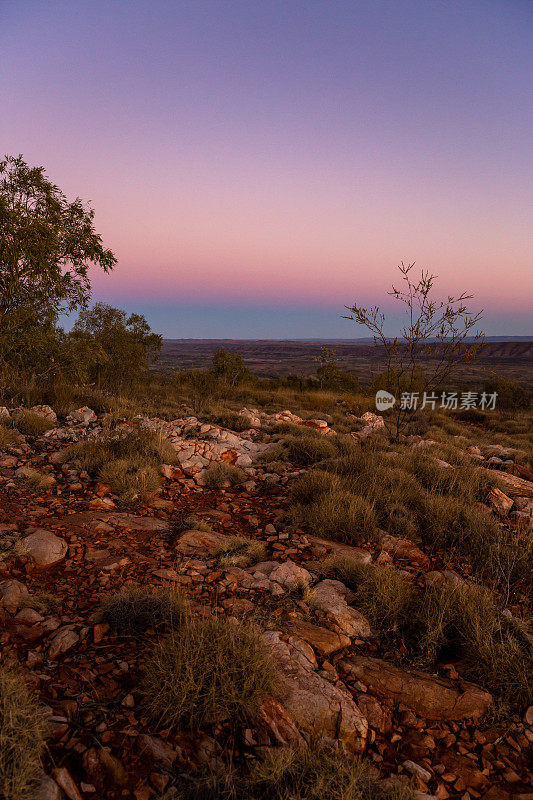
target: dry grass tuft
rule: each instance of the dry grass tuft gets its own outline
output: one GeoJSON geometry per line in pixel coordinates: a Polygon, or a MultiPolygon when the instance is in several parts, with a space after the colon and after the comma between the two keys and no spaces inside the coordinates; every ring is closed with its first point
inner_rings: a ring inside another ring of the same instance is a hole
{"type": "Polygon", "coordinates": [[[278,672],[260,632],[251,626],[238,625],[223,619],[207,619],[187,618],[177,632],[173,631],[162,641],[148,661],[142,686],[146,710],[160,727],[177,728],[184,726],[195,728],[225,720],[241,722],[253,716],[266,696],[279,696],[281,686],[278,672]]]}
{"type": "Polygon", "coordinates": [[[217,774],[186,776],[173,796],[177,800],[251,800],[324,800],[413,800],[415,794],[409,786],[393,780],[384,781],[376,769],[368,761],[349,758],[340,751],[314,745],[306,749],[275,748],[268,751],[263,760],[256,762],[249,775],[239,775],[230,768],[217,774]]]}
{"type": "Polygon", "coordinates": [[[23,678],[16,672],[0,667],[0,797],[4,800],[33,800],[35,788],[40,769],[40,758],[44,743],[44,727],[42,714],[37,704],[30,694],[23,678]]]}
{"type": "Polygon", "coordinates": [[[217,559],[220,566],[236,566],[245,568],[266,559],[266,546],[264,542],[258,541],[235,535],[228,538],[224,543],[219,545],[213,554],[217,559]]]}
{"type": "Polygon", "coordinates": [[[383,631],[399,630],[410,618],[416,593],[411,583],[402,576],[394,567],[368,564],[362,564],[349,557],[333,556],[313,564],[309,568],[322,577],[339,580],[349,587],[354,594],[353,605],[367,617],[373,627],[383,631]]]}
{"type": "Polygon", "coordinates": [[[144,430],[134,430],[126,432],[121,431],[105,434],[96,438],[86,439],[67,448],[63,453],[63,462],[76,462],[92,476],[111,486],[111,490],[124,502],[134,502],[147,493],[157,491],[161,485],[160,468],[161,463],[177,463],[177,454],[171,444],[159,434],[144,430]]]}
{"type": "Polygon", "coordinates": [[[219,462],[208,467],[204,476],[205,486],[212,489],[218,489],[228,487],[233,487],[243,483],[246,479],[246,475],[239,467],[223,462],[219,462]]]}
{"type": "Polygon", "coordinates": [[[44,417],[29,410],[21,409],[12,413],[11,418],[12,424],[17,430],[26,435],[38,436],[55,427],[55,425],[44,417]]]}
{"type": "Polygon", "coordinates": [[[527,705],[533,703],[533,649],[530,637],[516,621],[506,619],[500,612],[489,592],[480,587],[466,586],[446,586],[426,590],[419,606],[413,609],[413,622],[420,652],[425,661],[431,663],[443,655],[459,656],[462,663],[462,673],[499,696],[520,705],[527,705]]]}
{"type": "Polygon", "coordinates": [[[104,617],[115,633],[125,636],[132,636],[144,633],[149,628],[156,630],[166,627],[171,627],[179,624],[185,615],[187,608],[186,602],[178,590],[162,588],[154,591],[141,586],[126,587],[104,599],[102,605],[104,617]]]}
{"type": "Polygon", "coordinates": [[[24,466],[21,471],[21,475],[30,487],[36,490],[45,490],[51,488],[56,482],[53,476],[47,473],[42,472],[29,466],[24,466]]]}

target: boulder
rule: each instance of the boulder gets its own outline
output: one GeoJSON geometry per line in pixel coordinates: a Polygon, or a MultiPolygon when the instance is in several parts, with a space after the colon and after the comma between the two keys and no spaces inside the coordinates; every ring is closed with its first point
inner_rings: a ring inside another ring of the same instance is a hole
{"type": "Polygon", "coordinates": [[[517,497],[524,497],[533,498],[533,482],[524,479],[506,472],[498,472],[498,480],[505,484],[507,495],[512,498],[517,497]]]}
{"type": "Polygon", "coordinates": [[[22,544],[26,552],[38,567],[46,568],[54,565],[62,561],[68,551],[68,546],[65,540],[44,529],[39,529],[22,540],[22,544]]]}
{"type": "Polygon", "coordinates": [[[27,606],[30,601],[30,594],[26,586],[20,582],[14,579],[11,579],[0,582],[0,607],[2,607],[7,611],[12,614],[16,613],[18,609],[27,606]]]}
{"type": "Polygon", "coordinates": [[[51,423],[55,425],[57,422],[57,416],[54,410],[48,405],[36,405],[29,410],[33,413],[44,418],[51,423]]]}
{"type": "Polygon", "coordinates": [[[438,677],[416,670],[408,671],[380,659],[364,656],[355,656],[340,662],[338,666],[348,676],[360,681],[377,692],[407,706],[423,717],[436,720],[456,720],[480,716],[487,711],[492,704],[492,696],[480,687],[462,680],[456,684],[450,680],[438,677]]]}
{"type": "Polygon", "coordinates": [[[298,730],[292,718],[285,708],[276,700],[272,698],[267,698],[263,701],[258,715],[257,724],[260,729],[264,727],[270,736],[277,745],[285,747],[302,748],[306,747],[306,741],[298,730]]]}
{"type": "Polygon", "coordinates": [[[335,631],[344,635],[364,638],[370,636],[370,625],[367,619],[355,609],[349,606],[347,600],[351,595],[350,591],[341,581],[326,579],[317,584],[314,588],[311,600],[312,605],[324,612],[335,631]]]}
{"type": "Polygon", "coordinates": [[[90,423],[97,421],[97,416],[95,412],[87,406],[84,406],[80,408],[70,412],[69,416],[72,421],[77,424],[87,425],[90,423]]]}
{"type": "Polygon", "coordinates": [[[65,796],[62,790],[54,780],[50,776],[43,774],[35,790],[35,794],[33,796],[34,800],[64,800],[65,796]]]}
{"type": "Polygon", "coordinates": [[[285,562],[279,563],[269,572],[268,579],[277,583],[285,589],[290,591],[300,587],[308,587],[312,579],[312,575],[305,569],[289,560],[285,562]]]}
{"type": "Polygon", "coordinates": [[[270,631],[264,634],[266,640],[283,675],[283,684],[287,695],[283,699],[283,705],[297,727],[306,737],[330,742],[338,740],[346,750],[352,753],[361,753],[365,748],[368,731],[368,725],[365,718],[346,690],[325,680],[304,660],[294,658],[294,646],[289,642],[283,641],[279,632],[270,631]]]}
{"type": "Polygon", "coordinates": [[[430,563],[428,556],[420,550],[416,544],[407,538],[390,535],[382,531],[378,531],[378,542],[382,549],[394,558],[399,558],[421,567],[427,568],[430,563]]]}
{"type": "Polygon", "coordinates": [[[303,619],[294,619],[289,626],[289,632],[294,635],[299,637],[309,644],[322,656],[327,656],[341,649],[350,645],[350,638],[346,635],[335,632],[323,627],[315,625],[303,619]]]}
{"type": "Polygon", "coordinates": [[[506,495],[494,485],[490,490],[487,499],[489,504],[496,514],[503,517],[507,516],[513,505],[513,500],[506,495]]]}

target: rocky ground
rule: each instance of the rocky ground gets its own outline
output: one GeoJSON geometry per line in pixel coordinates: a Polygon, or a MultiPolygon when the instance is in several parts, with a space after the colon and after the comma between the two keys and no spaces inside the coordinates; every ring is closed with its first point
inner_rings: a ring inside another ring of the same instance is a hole
{"type": "MultiPolygon", "coordinates": [[[[180,587],[197,615],[220,615],[251,620],[260,626],[282,672],[288,693],[285,701],[265,700],[260,714],[242,733],[243,746],[250,756],[262,745],[303,746],[311,736],[339,742],[349,754],[364,754],[387,775],[411,781],[420,798],[533,799],[531,760],[533,740],[533,707],[512,710],[503,719],[491,712],[492,698],[485,689],[465,681],[454,663],[443,664],[439,673],[425,673],[405,665],[402,653],[378,638],[365,617],[350,605],[350,591],[340,581],[319,578],[305,566],[334,551],[366,563],[387,563],[409,577],[415,586],[461,578],[410,541],[381,532],[373,541],[356,548],[318,539],[297,530],[288,532],[281,521],[287,502],[287,487],[299,470],[276,474],[255,460],[271,443],[264,426],[281,421],[305,424],[329,435],[327,424],[319,420],[302,420],[289,412],[273,415],[247,410],[253,427],[239,434],[189,417],[169,422],[152,419],[125,420],[124,427],[148,427],[171,441],[179,455],[179,465],[162,465],[162,490],[125,509],[108,488],[60,456],[69,443],[100,434],[105,421],[83,407],[58,424],[52,409],[37,407],[55,426],[41,436],[20,435],[0,452],[0,539],[17,550],[0,562],[0,620],[1,664],[21,666],[40,699],[49,727],[43,779],[35,799],[132,798],[139,800],[161,797],[182,773],[220,760],[226,735],[223,724],[198,733],[155,730],[136,691],[157,634],[152,631],[137,637],[115,637],[101,613],[101,596],[131,584],[180,587]],[[265,544],[264,558],[250,567],[220,561],[220,545],[236,534],[265,544]],[[248,475],[241,486],[212,489],[205,485],[206,467],[220,461],[239,465],[248,475]],[[204,530],[177,528],[174,521],[192,516],[205,523],[204,530]]],[[[509,491],[494,490],[489,500],[496,512],[531,526],[533,476],[514,464],[513,454],[497,447],[470,452],[483,465],[498,469],[509,491]]],[[[359,423],[358,441],[372,435],[382,422],[371,413],[359,423]]]]}

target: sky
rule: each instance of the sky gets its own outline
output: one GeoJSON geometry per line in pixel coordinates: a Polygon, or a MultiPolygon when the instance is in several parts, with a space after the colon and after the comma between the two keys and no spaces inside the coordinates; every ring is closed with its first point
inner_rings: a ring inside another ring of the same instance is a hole
{"type": "Polygon", "coordinates": [[[436,295],[474,294],[472,309],[484,309],[483,328],[490,335],[533,335],[533,1],[525,0],[146,0],[0,0],[0,153],[23,154],[28,163],[41,165],[67,195],[92,202],[97,229],[119,260],[113,275],[92,272],[94,299],[145,314],[153,329],[170,338],[353,338],[367,333],[342,317],[347,304],[384,305],[392,333],[401,319],[387,294],[401,260],[436,274],[436,295]]]}

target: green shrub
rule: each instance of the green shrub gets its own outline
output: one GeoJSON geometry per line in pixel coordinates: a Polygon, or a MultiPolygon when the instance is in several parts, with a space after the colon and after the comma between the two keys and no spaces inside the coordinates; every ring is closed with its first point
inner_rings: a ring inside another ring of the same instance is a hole
{"type": "Polygon", "coordinates": [[[153,591],[141,586],[133,586],[124,588],[104,599],[102,605],[104,618],[115,633],[125,636],[131,636],[144,633],[148,628],[158,629],[179,624],[186,611],[186,603],[179,591],[172,589],[160,589],[153,591]]]}
{"type": "Polygon", "coordinates": [[[516,409],[529,408],[531,401],[530,392],[518,382],[506,379],[500,376],[496,376],[485,382],[484,389],[487,394],[497,393],[496,406],[499,409],[516,409]]]}
{"type": "Polygon", "coordinates": [[[291,491],[291,502],[297,504],[309,504],[319,500],[322,495],[331,490],[340,486],[340,482],[331,474],[322,470],[316,469],[310,471],[295,482],[291,491]]]}
{"type": "Polygon", "coordinates": [[[42,712],[28,691],[26,684],[20,674],[2,667],[0,671],[0,797],[4,800],[33,800],[37,781],[40,770],[40,759],[44,744],[44,729],[42,712]]]}
{"type": "Polygon", "coordinates": [[[246,415],[240,414],[234,411],[223,409],[219,411],[213,411],[207,415],[207,419],[212,423],[228,429],[235,432],[242,432],[251,428],[251,419],[246,415]]]}
{"type": "Polygon", "coordinates": [[[259,631],[250,626],[238,625],[224,619],[206,619],[188,618],[177,631],[172,631],[149,658],[142,686],[147,711],[160,727],[177,728],[184,726],[196,728],[219,721],[243,722],[254,715],[265,697],[279,695],[281,683],[275,664],[259,631]]]}
{"type": "Polygon", "coordinates": [[[246,479],[245,473],[237,466],[223,462],[219,462],[208,467],[204,475],[205,486],[212,489],[219,489],[228,485],[233,487],[243,483],[246,479]]]}

